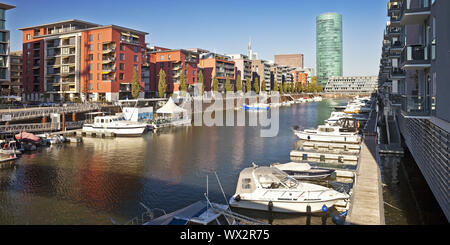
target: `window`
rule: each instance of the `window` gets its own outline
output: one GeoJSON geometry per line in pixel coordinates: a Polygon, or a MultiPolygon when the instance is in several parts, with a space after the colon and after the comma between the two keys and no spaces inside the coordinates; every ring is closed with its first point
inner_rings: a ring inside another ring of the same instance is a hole
{"type": "Polygon", "coordinates": [[[91,71],[92,69],[92,64],[88,64],[88,71],[91,71]]]}
{"type": "Polygon", "coordinates": [[[97,80],[101,80],[101,74],[99,73],[97,73],[97,80]]]}
{"type": "Polygon", "coordinates": [[[97,70],[101,70],[101,64],[99,63],[97,63],[97,70]]]}
{"type": "Polygon", "coordinates": [[[122,44],[120,44],[120,50],[123,51],[124,51],[124,45],[122,44]]]}
{"type": "Polygon", "coordinates": [[[91,33],[89,36],[89,41],[93,41],[93,35],[91,33]]]}
{"type": "Polygon", "coordinates": [[[31,40],[31,34],[27,34],[26,36],[26,40],[31,40]]]}
{"type": "Polygon", "coordinates": [[[119,69],[122,70],[124,70],[124,63],[120,63],[119,65],[119,69]]]}
{"type": "Polygon", "coordinates": [[[134,55],[134,62],[138,62],[138,56],[136,55],[134,55]]]}
{"type": "Polygon", "coordinates": [[[91,90],[93,90],[93,84],[91,83],[88,84],[88,89],[91,90]]]}
{"type": "Polygon", "coordinates": [[[125,58],[125,56],[122,52],[120,55],[120,60],[124,60],[125,58]]]}
{"type": "Polygon", "coordinates": [[[119,79],[122,80],[124,79],[124,73],[119,73],[119,79]]]}
{"type": "Polygon", "coordinates": [[[134,46],[134,52],[137,53],[138,51],[138,47],[136,46],[134,46]]]}
{"type": "Polygon", "coordinates": [[[101,88],[100,89],[101,85],[100,83],[97,83],[97,90],[98,90],[102,89],[101,88]]]}
{"type": "Polygon", "coordinates": [[[89,73],[89,80],[93,80],[93,74],[91,73],[89,73]]]}
{"type": "Polygon", "coordinates": [[[89,56],[88,60],[91,61],[93,60],[93,54],[89,54],[89,56]]]}
{"type": "Polygon", "coordinates": [[[138,70],[138,65],[134,65],[134,68],[137,72],[138,70]]]}
{"type": "Polygon", "coordinates": [[[100,51],[102,50],[101,43],[98,43],[98,45],[97,50],[100,51]]]}
{"type": "Polygon", "coordinates": [[[98,40],[102,39],[101,38],[101,34],[99,32],[98,36],[98,40]]]}
{"type": "Polygon", "coordinates": [[[93,50],[93,45],[89,44],[88,46],[88,50],[91,51],[93,50]]]}
{"type": "Polygon", "coordinates": [[[161,55],[160,58],[160,60],[164,60],[164,55],[161,55]]]}
{"type": "Polygon", "coordinates": [[[99,52],[97,55],[97,60],[100,60],[98,61],[102,60],[101,54],[99,52]]]}

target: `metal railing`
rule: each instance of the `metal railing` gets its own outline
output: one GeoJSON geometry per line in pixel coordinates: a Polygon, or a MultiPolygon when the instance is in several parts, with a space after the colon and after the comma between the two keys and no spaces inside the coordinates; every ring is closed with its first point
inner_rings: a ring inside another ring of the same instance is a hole
{"type": "Polygon", "coordinates": [[[418,45],[409,45],[403,50],[400,59],[400,63],[403,65],[408,64],[406,63],[413,64],[429,64],[430,62],[429,56],[430,52],[430,46],[418,45]]]}
{"type": "Polygon", "coordinates": [[[70,106],[54,107],[47,107],[37,108],[9,110],[10,111],[0,112],[0,119],[2,122],[9,121],[25,120],[28,119],[40,117],[47,117],[54,113],[60,114],[65,113],[82,112],[100,109],[102,107],[97,104],[92,104],[82,104],[70,106]]]}
{"type": "Polygon", "coordinates": [[[401,105],[402,110],[408,114],[408,116],[429,116],[434,114],[436,105],[436,98],[432,96],[408,95],[402,95],[401,102],[402,107],[401,105]]]}

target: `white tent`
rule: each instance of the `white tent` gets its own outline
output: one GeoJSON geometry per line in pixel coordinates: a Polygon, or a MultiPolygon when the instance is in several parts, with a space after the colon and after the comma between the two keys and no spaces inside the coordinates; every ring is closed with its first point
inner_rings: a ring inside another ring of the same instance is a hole
{"type": "Polygon", "coordinates": [[[186,112],[186,110],[176,105],[172,98],[169,98],[168,102],[162,107],[157,110],[156,113],[159,114],[178,114],[186,112]]]}

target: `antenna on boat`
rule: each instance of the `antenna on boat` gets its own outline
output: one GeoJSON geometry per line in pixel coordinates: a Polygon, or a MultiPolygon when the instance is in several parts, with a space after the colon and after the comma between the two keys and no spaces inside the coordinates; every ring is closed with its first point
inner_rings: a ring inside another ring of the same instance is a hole
{"type": "Polygon", "coordinates": [[[225,200],[225,202],[229,207],[229,204],[223,189],[221,183],[217,174],[217,172],[214,172],[220,188],[225,200]]]}

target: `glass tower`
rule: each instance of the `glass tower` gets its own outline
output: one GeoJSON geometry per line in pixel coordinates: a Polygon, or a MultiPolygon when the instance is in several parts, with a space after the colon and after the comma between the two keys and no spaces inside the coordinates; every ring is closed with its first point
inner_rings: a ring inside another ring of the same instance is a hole
{"type": "Polygon", "coordinates": [[[335,13],[326,13],[317,17],[316,22],[316,54],[317,76],[318,85],[325,86],[328,81],[328,78],[332,76],[343,76],[343,67],[342,63],[343,57],[342,53],[343,51],[342,24],[342,15],[335,13]]]}

